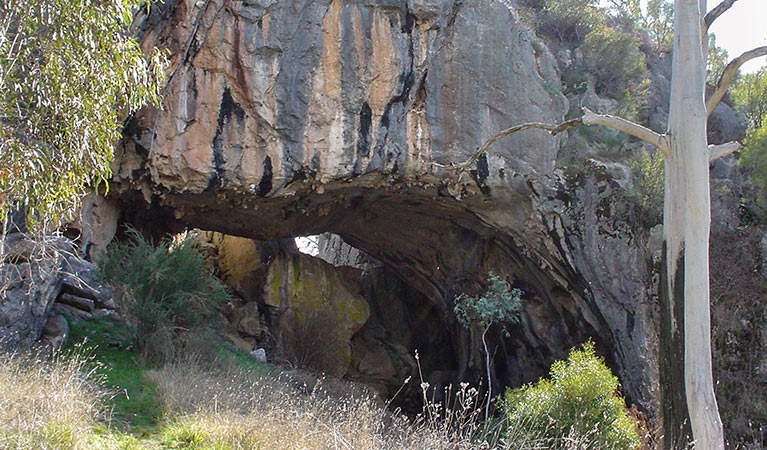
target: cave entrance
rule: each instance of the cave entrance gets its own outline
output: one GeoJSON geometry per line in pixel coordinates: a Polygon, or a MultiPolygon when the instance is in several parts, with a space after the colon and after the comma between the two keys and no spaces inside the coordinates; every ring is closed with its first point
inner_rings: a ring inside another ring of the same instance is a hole
{"type": "MultiPolygon", "coordinates": [[[[220,269],[223,279],[243,293],[239,309],[256,300],[266,326],[278,325],[290,311],[291,291],[296,299],[308,296],[311,272],[316,286],[347,284],[346,294],[334,289],[329,297],[359,296],[367,303],[364,321],[346,320],[349,351],[338,357],[344,364],[343,375],[369,383],[386,396],[393,394],[407,377],[417,375],[413,355],[418,349],[425,380],[437,387],[466,380],[475,384],[484,378],[484,356],[478,334],[466,331],[456,320],[452,310],[454,297],[463,292],[474,296],[486,290],[488,272],[496,273],[523,291],[521,323],[509,326],[510,336],[493,329],[488,335],[493,363],[493,393],[499,393],[504,386],[519,386],[546,374],[553,361],[566,358],[569,349],[590,339],[603,344],[608,361],[613,338],[600,315],[583,300],[582,281],[570,269],[539,259],[524,249],[508,232],[500,232],[460,202],[437,192],[411,188],[369,189],[340,185],[337,191],[311,192],[265,199],[234,193],[167,194],[150,209],[142,197],[120,197],[123,220],[159,232],[196,228],[215,231],[223,239],[237,239],[228,246],[239,255],[247,247],[252,261],[240,260],[220,269]]],[[[339,306],[323,319],[351,314],[339,306]]],[[[317,342],[309,332],[296,338],[302,342],[317,342]]]]}

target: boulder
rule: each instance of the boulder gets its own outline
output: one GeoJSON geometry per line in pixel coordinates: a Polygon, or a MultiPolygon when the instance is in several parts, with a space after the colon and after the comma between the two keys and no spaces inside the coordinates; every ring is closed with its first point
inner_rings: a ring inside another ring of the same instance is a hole
{"type": "Polygon", "coordinates": [[[66,304],[60,303],[55,303],[52,308],[53,312],[65,315],[71,317],[75,319],[80,319],[89,320],[93,319],[93,315],[89,312],[83,310],[66,304]]]}
{"type": "Polygon", "coordinates": [[[247,336],[260,337],[261,333],[261,319],[257,302],[250,302],[238,307],[234,308],[231,317],[231,321],[235,329],[240,333],[247,336]]]}
{"type": "Polygon", "coordinates": [[[44,326],[42,335],[44,339],[46,339],[55,350],[61,349],[66,343],[69,336],[69,326],[65,316],[58,314],[54,314],[49,317],[44,326]]]}
{"type": "Polygon", "coordinates": [[[215,232],[202,232],[199,236],[200,241],[212,249],[211,261],[217,269],[222,281],[246,302],[260,302],[266,275],[267,265],[273,256],[279,251],[296,252],[293,240],[286,239],[267,242],[233,236],[215,232]]]}
{"type": "Polygon", "coordinates": [[[93,300],[66,293],[62,293],[58,298],[57,301],[64,304],[90,313],[94,311],[95,305],[93,300]]]}
{"type": "Polygon", "coordinates": [[[80,258],[72,256],[67,259],[63,267],[62,280],[62,291],[73,296],[92,300],[95,306],[106,309],[117,309],[112,292],[102,281],[100,271],[97,266],[90,262],[80,258]]]}
{"type": "MultiPolygon", "coordinates": [[[[341,376],[346,373],[351,363],[351,350],[349,342],[352,337],[366,322],[370,314],[369,306],[363,297],[354,293],[355,289],[349,286],[335,267],[318,258],[302,254],[279,254],[270,262],[264,292],[264,300],[266,304],[282,311],[279,326],[283,336],[287,334],[293,339],[291,346],[301,344],[305,349],[287,348],[287,352],[306,351],[315,342],[319,347],[317,351],[324,355],[322,358],[333,363],[323,369],[341,376]]],[[[316,355],[304,355],[308,360],[316,355]]]]}
{"type": "Polygon", "coordinates": [[[48,313],[59,292],[61,284],[61,279],[58,275],[61,262],[55,259],[29,263],[0,265],[0,285],[2,289],[0,293],[0,349],[11,350],[30,347],[40,336],[43,328],[48,319],[48,313]]]}

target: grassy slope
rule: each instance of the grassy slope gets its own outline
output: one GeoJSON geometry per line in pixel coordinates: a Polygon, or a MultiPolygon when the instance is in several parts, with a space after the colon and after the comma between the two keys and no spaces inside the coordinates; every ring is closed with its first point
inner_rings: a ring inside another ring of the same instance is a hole
{"type": "MultiPolygon", "coordinates": [[[[130,337],[123,326],[117,321],[107,318],[88,321],[67,317],[70,324],[70,337],[66,350],[92,356],[88,363],[95,374],[104,380],[104,387],[113,392],[108,409],[112,411],[108,425],[98,427],[97,432],[92,438],[94,448],[145,449],[166,448],[202,449],[223,447],[217,446],[209,447],[202,444],[176,425],[163,422],[163,407],[158,399],[156,384],[152,379],[146,376],[146,372],[156,368],[143,365],[130,345],[130,337]]],[[[278,374],[279,370],[270,365],[257,363],[248,355],[226,342],[217,342],[219,358],[223,364],[230,364],[258,375],[278,374]]]]}

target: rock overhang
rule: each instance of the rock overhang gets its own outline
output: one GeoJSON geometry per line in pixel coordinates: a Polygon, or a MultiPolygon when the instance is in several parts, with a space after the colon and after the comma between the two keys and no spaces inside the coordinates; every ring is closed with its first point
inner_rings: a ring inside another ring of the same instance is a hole
{"type": "Polygon", "coordinates": [[[604,180],[587,177],[580,186],[566,186],[568,201],[562,200],[562,180],[554,169],[560,149],[568,149],[566,135],[556,137],[534,130],[506,138],[464,172],[456,170],[491,135],[507,126],[529,121],[560,122],[569,107],[561,92],[555,61],[543,45],[533,45],[536,36],[521,23],[507,2],[399,1],[376,2],[330,1],[275,2],[271,1],[178,0],[159,5],[138,26],[144,47],[163,46],[172,49],[172,67],[162,110],[144,110],[137,115],[119,152],[111,189],[127,221],[146,224],[158,232],[191,226],[260,240],[330,231],[394,268],[410,284],[449,314],[451,297],[464,290],[477,292],[490,269],[516,280],[534,297],[529,312],[557,324],[551,330],[528,326],[524,353],[546,352],[548,358],[563,357],[567,347],[593,334],[607,344],[629,395],[647,409],[653,408],[653,306],[647,257],[640,241],[607,231],[615,227],[598,216],[604,180]]]}

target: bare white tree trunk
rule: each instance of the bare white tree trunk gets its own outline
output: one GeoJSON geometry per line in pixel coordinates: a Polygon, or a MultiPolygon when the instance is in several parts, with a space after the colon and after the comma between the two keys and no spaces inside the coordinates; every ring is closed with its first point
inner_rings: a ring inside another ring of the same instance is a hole
{"type": "MultiPolygon", "coordinates": [[[[671,420],[665,420],[667,437],[666,449],[686,444],[684,416],[689,416],[696,449],[723,449],[724,444],[722,426],[713,389],[710,336],[709,279],[709,262],[708,258],[710,222],[709,155],[706,132],[705,77],[705,57],[702,39],[702,23],[706,0],[675,0],[675,29],[667,154],[665,160],[664,236],[666,256],[663,302],[667,304],[668,313],[663,316],[674,340],[682,339],[684,351],[684,401],[663,400],[676,405],[676,412],[664,407],[664,414],[671,414],[671,420]]],[[[666,389],[667,395],[683,395],[666,389]]]]}
{"type": "Polygon", "coordinates": [[[482,340],[483,346],[485,353],[486,371],[488,386],[487,398],[485,408],[485,424],[488,425],[489,413],[489,409],[492,397],[492,382],[491,375],[490,356],[488,347],[486,339],[486,335],[490,327],[491,326],[486,326],[483,331],[482,336],[482,340]]]}

